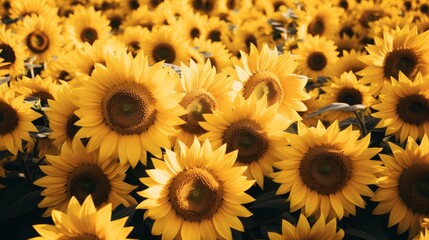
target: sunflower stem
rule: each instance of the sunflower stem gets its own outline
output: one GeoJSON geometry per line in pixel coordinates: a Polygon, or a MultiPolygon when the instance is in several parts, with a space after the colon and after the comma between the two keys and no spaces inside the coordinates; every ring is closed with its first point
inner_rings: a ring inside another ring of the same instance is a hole
{"type": "Polygon", "coordinates": [[[365,119],[364,110],[361,110],[359,109],[354,112],[359,122],[360,127],[361,131],[361,137],[362,137],[366,136],[367,132],[365,124],[365,119]]]}

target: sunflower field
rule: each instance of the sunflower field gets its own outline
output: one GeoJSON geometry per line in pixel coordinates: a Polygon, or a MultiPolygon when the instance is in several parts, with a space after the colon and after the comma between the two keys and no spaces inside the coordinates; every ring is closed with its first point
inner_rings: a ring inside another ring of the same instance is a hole
{"type": "Polygon", "coordinates": [[[159,239],[221,239],[320,240],[343,239],[379,240],[400,239],[429,239],[429,0],[54,0],[0,0],[0,238],[7,240],[33,239],[86,240],[159,239]]]}

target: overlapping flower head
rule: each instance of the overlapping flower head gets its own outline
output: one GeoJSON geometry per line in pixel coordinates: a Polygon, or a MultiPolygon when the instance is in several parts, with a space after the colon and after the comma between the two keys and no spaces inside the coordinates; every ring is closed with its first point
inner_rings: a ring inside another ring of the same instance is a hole
{"type": "MultiPolygon", "coordinates": [[[[0,185],[5,187],[5,194],[0,192],[0,218],[13,228],[11,218],[27,217],[8,234],[19,233],[35,216],[26,213],[36,209],[48,216],[51,211],[65,219],[67,204],[75,197],[81,205],[91,193],[96,210],[101,208],[106,221],[127,215],[129,219],[114,225],[122,237],[151,238],[155,235],[165,239],[214,238],[303,238],[352,238],[363,232],[375,238],[396,239],[427,237],[425,205],[411,206],[416,201],[427,201],[425,165],[417,175],[421,181],[410,180],[407,189],[415,199],[399,194],[394,203],[385,193],[400,192],[392,179],[399,179],[397,169],[406,167],[400,161],[427,148],[428,100],[427,91],[429,4],[425,1],[349,0],[331,0],[320,3],[308,0],[205,1],[97,0],[62,1],[42,0],[3,0],[0,5],[0,145],[0,185]],[[121,231],[124,224],[136,228],[121,231]],[[102,207],[110,202],[112,206],[108,211],[102,207]],[[375,226],[367,229],[360,221],[375,226]],[[27,209],[19,204],[32,202],[27,209]]],[[[36,227],[47,238],[61,235],[62,227],[36,227]]],[[[78,221],[65,224],[76,233],[82,233],[78,221]]],[[[406,166],[412,168],[424,154],[419,154],[406,166]]],[[[103,237],[94,234],[81,237],[103,237]]]]}

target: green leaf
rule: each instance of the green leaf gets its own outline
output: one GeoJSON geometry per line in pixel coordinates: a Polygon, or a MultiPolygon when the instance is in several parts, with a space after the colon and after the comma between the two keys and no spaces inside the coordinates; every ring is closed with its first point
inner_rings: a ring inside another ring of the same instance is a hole
{"type": "Polygon", "coordinates": [[[0,196],[0,220],[4,220],[30,212],[38,208],[37,204],[41,201],[40,190],[32,191],[30,186],[27,182],[4,188],[0,196]]]}
{"type": "Polygon", "coordinates": [[[319,115],[325,112],[332,111],[333,111],[354,112],[358,110],[362,110],[366,108],[365,107],[363,104],[358,104],[350,106],[350,105],[346,103],[342,103],[336,102],[327,105],[310,114],[307,117],[306,115],[306,119],[309,118],[319,115]]]}

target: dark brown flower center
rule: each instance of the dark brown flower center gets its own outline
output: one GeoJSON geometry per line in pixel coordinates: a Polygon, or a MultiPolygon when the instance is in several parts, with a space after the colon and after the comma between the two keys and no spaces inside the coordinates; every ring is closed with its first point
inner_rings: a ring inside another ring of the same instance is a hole
{"type": "Polygon", "coordinates": [[[81,118],[78,117],[74,114],[72,114],[68,120],[67,123],[67,127],[66,131],[67,135],[72,140],[81,127],[74,124],[81,118]]]}
{"type": "Polygon", "coordinates": [[[40,99],[40,102],[42,106],[48,106],[48,99],[54,100],[54,97],[49,92],[42,90],[38,91],[35,91],[30,95],[36,97],[40,99]]]}
{"type": "Polygon", "coordinates": [[[8,62],[12,64],[15,62],[16,58],[15,52],[11,46],[7,44],[3,43],[4,44],[0,44],[0,50],[1,48],[0,57],[4,59],[4,62],[8,62]]]}
{"type": "Polygon", "coordinates": [[[193,0],[192,3],[193,8],[197,11],[201,11],[206,13],[210,13],[214,8],[215,4],[215,1],[211,0],[193,0]]]}
{"type": "Polygon", "coordinates": [[[1,101],[0,102],[0,135],[11,133],[18,125],[19,119],[16,110],[11,106],[5,102],[1,101]]]}
{"type": "Polygon", "coordinates": [[[93,44],[95,40],[99,39],[98,38],[98,34],[96,30],[94,28],[90,27],[85,27],[81,32],[80,37],[83,42],[88,42],[89,44],[93,44]]]}
{"type": "Polygon", "coordinates": [[[251,45],[252,44],[256,46],[257,45],[257,41],[256,37],[252,34],[251,34],[247,36],[245,40],[245,41],[246,46],[249,50],[251,45]]]}
{"type": "Polygon", "coordinates": [[[129,5],[130,9],[135,10],[139,8],[140,6],[139,1],[137,0],[129,0],[129,5]]]}
{"type": "Polygon", "coordinates": [[[169,197],[173,208],[179,216],[188,221],[201,221],[212,217],[217,212],[221,205],[223,200],[222,193],[223,195],[222,185],[212,173],[205,169],[201,168],[192,168],[178,174],[173,180],[170,186],[169,197]]]}
{"type": "Polygon", "coordinates": [[[285,6],[286,6],[284,2],[282,1],[277,1],[273,3],[273,7],[275,11],[279,11],[280,9],[280,7],[285,6]]]}
{"type": "Polygon", "coordinates": [[[63,70],[64,71],[61,71],[58,75],[58,79],[66,81],[70,81],[72,78],[72,77],[68,72],[63,70]]]}
{"type": "Polygon", "coordinates": [[[237,162],[248,164],[254,161],[258,161],[267,151],[269,146],[269,142],[267,136],[258,123],[253,120],[249,119],[242,119],[231,124],[225,131],[223,135],[223,143],[227,143],[227,152],[238,150],[237,162]]]}
{"type": "Polygon", "coordinates": [[[398,102],[396,109],[399,117],[405,122],[411,124],[417,125],[422,124],[429,121],[429,100],[422,95],[414,94],[401,98],[398,102]]]}
{"type": "Polygon", "coordinates": [[[157,6],[163,2],[165,1],[163,0],[150,0],[150,5],[152,8],[156,8],[157,6]]]}
{"type": "Polygon", "coordinates": [[[190,32],[191,38],[198,38],[200,35],[200,30],[198,28],[194,27],[195,28],[192,28],[190,32]]]}
{"type": "Polygon", "coordinates": [[[412,6],[412,1],[404,1],[404,6],[407,11],[411,10],[412,6]]]}
{"type": "Polygon", "coordinates": [[[121,15],[115,15],[111,16],[109,20],[110,20],[110,22],[109,27],[110,25],[112,29],[116,31],[120,28],[123,19],[121,15]]]}
{"type": "Polygon", "coordinates": [[[221,40],[221,32],[218,30],[213,30],[208,33],[208,38],[213,42],[220,42],[221,40]]]}
{"type": "Polygon", "coordinates": [[[342,103],[346,103],[350,105],[351,106],[357,104],[362,104],[362,95],[360,91],[354,88],[348,87],[344,87],[338,92],[337,99],[336,101],[342,103]]]}
{"type": "Polygon", "coordinates": [[[402,172],[399,178],[398,191],[401,199],[407,207],[415,213],[426,215],[429,215],[429,164],[417,163],[409,167],[402,172]]]}
{"type": "Polygon", "coordinates": [[[109,180],[100,167],[93,165],[86,164],[80,166],[73,170],[69,177],[68,182],[68,193],[70,197],[75,196],[78,201],[82,204],[89,194],[91,194],[95,207],[100,207],[102,204],[107,202],[109,198],[109,194],[111,190],[111,185],[109,180]]]}
{"type": "Polygon", "coordinates": [[[414,78],[418,71],[418,58],[412,50],[408,49],[398,49],[394,50],[387,55],[385,59],[384,70],[384,77],[390,80],[390,77],[393,77],[398,80],[399,72],[401,72],[409,78],[414,78]]]}
{"type": "Polygon", "coordinates": [[[144,86],[131,82],[121,84],[109,89],[103,101],[103,113],[105,121],[110,128],[121,134],[139,134],[145,131],[154,123],[156,116],[156,101],[148,90],[144,86]]]}
{"type": "Polygon", "coordinates": [[[267,97],[267,102],[269,106],[277,102],[280,102],[283,98],[283,90],[277,75],[271,72],[266,71],[264,72],[260,72],[256,73],[252,76],[244,83],[243,90],[243,95],[245,99],[249,98],[253,93],[257,94],[258,98],[267,97]]]}
{"type": "Polygon", "coordinates": [[[308,26],[307,31],[310,34],[314,36],[317,35],[322,35],[325,29],[325,24],[322,18],[318,17],[316,17],[316,18],[312,20],[308,26]]]}
{"type": "Polygon", "coordinates": [[[42,53],[46,51],[49,47],[49,39],[47,35],[43,32],[39,31],[34,31],[27,36],[26,40],[26,44],[30,51],[37,53],[42,53]]]}
{"type": "Polygon", "coordinates": [[[310,54],[307,59],[307,64],[310,69],[314,71],[319,71],[325,68],[327,64],[327,59],[324,53],[316,51],[310,54]]]}
{"type": "Polygon", "coordinates": [[[161,43],[154,47],[152,54],[153,55],[153,59],[157,62],[161,61],[165,61],[167,63],[173,63],[176,58],[176,52],[174,48],[170,45],[165,43],[161,43]]]}
{"type": "Polygon", "coordinates": [[[344,10],[348,10],[349,6],[348,1],[346,0],[341,0],[338,2],[338,6],[344,9],[344,10]]]}
{"type": "Polygon", "coordinates": [[[426,14],[426,16],[429,12],[429,6],[428,4],[422,3],[420,6],[420,12],[426,14]]]}
{"type": "Polygon", "coordinates": [[[344,37],[345,35],[351,38],[352,37],[354,36],[354,32],[353,27],[352,25],[348,26],[344,26],[343,28],[341,28],[339,33],[340,35],[340,37],[344,37]]]}
{"type": "Polygon", "coordinates": [[[183,130],[189,133],[199,135],[203,133],[208,132],[197,123],[204,120],[203,114],[212,113],[212,110],[216,108],[216,104],[215,100],[211,95],[211,94],[203,90],[193,90],[195,91],[188,92],[181,101],[180,104],[182,106],[186,109],[188,113],[181,118],[187,122],[181,126],[183,130]]]}
{"type": "Polygon", "coordinates": [[[333,148],[326,146],[315,146],[317,147],[310,148],[303,158],[300,165],[300,175],[303,182],[306,186],[320,194],[326,195],[333,194],[341,190],[347,183],[351,176],[352,167],[349,159],[342,153],[333,149],[333,148]]]}
{"type": "Polygon", "coordinates": [[[73,238],[73,240],[99,240],[101,239],[97,236],[93,234],[89,233],[84,233],[82,234],[81,234],[73,238]]]}
{"type": "Polygon", "coordinates": [[[378,10],[366,10],[368,11],[364,11],[358,21],[359,21],[360,25],[364,27],[365,28],[369,28],[369,23],[372,22],[376,21],[381,18],[387,15],[386,14],[384,11],[378,10]]]}

